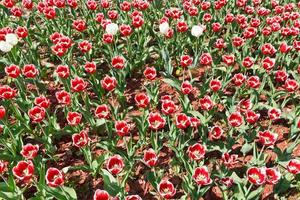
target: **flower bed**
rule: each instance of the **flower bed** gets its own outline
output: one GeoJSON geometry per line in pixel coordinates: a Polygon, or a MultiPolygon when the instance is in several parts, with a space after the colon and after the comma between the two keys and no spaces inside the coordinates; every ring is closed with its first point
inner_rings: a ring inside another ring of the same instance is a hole
{"type": "Polygon", "coordinates": [[[300,116],[300,98],[299,89],[300,75],[300,3],[295,0],[270,1],[252,0],[217,0],[213,1],[187,0],[162,1],[156,0],[109,1],[47,0],[43,1],[29,0],[2,0],[0,6],[0,122],[0,199],[55,199],[64,200],[79,199],[110,200],[123,199],[129,200],[140,199],[273,199],[282,198],[299,199],[300,179],[300,116]]]}

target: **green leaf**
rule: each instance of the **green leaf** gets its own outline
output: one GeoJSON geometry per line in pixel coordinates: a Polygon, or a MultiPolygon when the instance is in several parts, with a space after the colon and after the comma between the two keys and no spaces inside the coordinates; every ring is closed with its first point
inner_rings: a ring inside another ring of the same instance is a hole
{"type": "Polygon", "coordinates": [[[161,52],[162,57],[165,63],[165,68],[166,72],[170,75],[172,75],[173,69],[170,58],[169,53],[167,49],[162,49],[161,52]]]}
{"type": "MultiPolygon", "coordinates": [[[[11,155],[9,151],[3,151],[1,152],[0,153],[0,158],[1,160],[14,161],[16,159],[15,156],[11,155]]],[[[1,143],[5,142],[3,141],[5,140],[0,140],[1,143]]]]}
{"type": "Polygon", "coordinates": [[[283,178],[275,185],[274,189],[274,193],[276,194],[285,193],[290,187],[291,182],[289,181],[284,177],[285,178],[283,178]]]}
{"type": "Polygon", "coordinates": [[[68,200],[66,196],[64,195],[62,191],[57,188],[52,188],[50,187],[46,189],[48,195],[49,195],[56,198],[56,199],[63,200],[68,200]]]}
{"type": "Polygon", "coordinates": [[[202,195],[203,197],[204,195],[210,188],[211,187],[208,186],[204,187],[200,189],[198,194],[201,198],[202,195]]]}
{"type": "Polygon", "coordinates": [[[262,192],[263,191],[263,187],[261,187],[253,191],[247,196],[247,200],[255,199],[259,199],[258,198],[262,192]]]}
{"type": "Polygon", "coordinates": [[[98,165],[99,167],[97,160],[94,160],[93,159],[92,164],[93,169],[97,169],[98,165]]]}
{"type": "Polygon", "coordinates": [[[121,191],[121,190],[120,186],[119,186],[116,178],[106,170],[104,169],[102,169],[102,174],[104,182],[104,188],[110,195],[115,196],[121,191]]]}
{"type": "Polygon", "coordinates": [[[94,126],[98,127],[106,123],[106,120],[104,119],[97,119],[96,121],[96,125],[94,126]]]}
{"type": "Polygon", "coordinates": [[[154,188],[156,189],[158,184],[156,184],[160,181],[158,180],[157,179],[154,174],[154,172],[149,172],[149,174],[148,172],[146,176],[147,178],[147,179],[154,188]]]}
{"type": "Polygon", "coordinates": [[[289,154],[293,154],[291,153],[295,150],[296,146],[300,143],[300,141],[296,141],[291,144],[289,145],[288,146],[286,150],[286,153],[289,154]]]}
{"type": "Polygon", "coordinates": [[[56,119],[57,118],[52,116],[50,119],[51,120],[51,124],[52,124],[55,130],[60,130],[61,129],[59,124],[57,123],[56,119]]]}
{"type": "Polygon", "coordinates": [[[9,60],[3,57],[0,59],[0,63],[6,66],[9,65],[10,65],[10,64],[9,60]]]}
{"type": "Polygon", "coordinates": [[[1,182],[0,185],[0,199],[3,198],[7,200],[13,200],[18,199],[21,197],[15,193],[8,185],[5,184],[7,183],[1,182]]]}
{"type": "Polygon", "coordinates": [[[65,192],[67,194],[73,199],[77,199],[77,195],[75,190],[73,188],[64,186],[62,188],[65,192]]]}
{"type": "Polygon", "coordinates": [[[253,146],[254,145],[250,144],[247,143],[243,145],[241,149],[241,151],[244,155],[251,151],[253,147],[253,146]]]}
{"type": "Polygon", "coordinates": [[[242,183],[243,182],[243,178],[242,180],[234,171],[231,176],[231,177],[234,181],[236,183],[242,183]]]}
{"type": "Polygon", "coordinates": [[[182,177],[183,179],[182,186],[183,190],[187,193],[193,189],[194,188],[193,185],[190,184],[190,180],[189,180],[188,176],[184,176],[182,177]]]}
{"type": "Polygon", "coordinates": [[[35,196],[37,197],[33,197],[28,200],[45,200],[44,197],[40,196],[35,196]]]}
{"type": "Polygon", "coordinates": [[[40,168],[39,171],[39,185],[44,185],[45,183],[45,167],[44,163],[43,163],[40,168]]]}
{"type": "Polygon", "coordinates": [[[204,119],[204,117],[200,112],[196,111],[189,111],[190,115],[191,114],[195,117],[199,118],[201,121],[201,123],[204,119]]]}
{"type": "Polygon", "coordinates": [[[0,5],[1,10],[4,10],[5,11],[8,16],[10,12],[8,8],[1,4],[0,5]]]}
{"type": "Polygon", "coordinates": [[[51,195],[57,199],[62,200],[73,200],[77,199],[77,196],[75,190],[72,188],[64,186],[55,188],[49,187],[46,189],[47,193],[51,195]]]}
{"type": "Polygon", "coordinates": [[[174,79],[166,78],[161,80],[165,81],[164,82],[173,87],[177,89],[178,90],[180,90],[181,87],[179,81],[174,79]]]}

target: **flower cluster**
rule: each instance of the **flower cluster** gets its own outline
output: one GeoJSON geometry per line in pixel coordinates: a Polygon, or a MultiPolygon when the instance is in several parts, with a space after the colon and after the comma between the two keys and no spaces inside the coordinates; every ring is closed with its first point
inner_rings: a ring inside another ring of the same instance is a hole
{"type": "Polygon", "coordinates": [[[68,200],[73,199],[114,200],[169,199],[264,199],[293,198],[300,186],[300,92],[300,3],[296,0],[235,0],[172,0],[130,0],[122,1],[102,0],[98,1],[58,0],[1,0],[0,59],[1,76],[0,85],[0,176],[1,186],[0,197],[6,199],[55,199],[68,200]]]}

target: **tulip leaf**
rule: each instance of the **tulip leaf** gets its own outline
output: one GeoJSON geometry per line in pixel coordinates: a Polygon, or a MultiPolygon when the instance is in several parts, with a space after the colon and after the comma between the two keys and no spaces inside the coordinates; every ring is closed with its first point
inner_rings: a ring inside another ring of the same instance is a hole
{"type": "Polygon", "coordinates": [[[263,189],[263,187],[261,187],[253,191],[247,196],[247,200],[258,199],[259,195],[262,193],[263,189]]]}
{"type": "Polygon", "coordinates": [[[62,200],[73,200],[77,199],[77,196],[75,190],[72,188],[64,186],[55,188],[50,187],[46,189],[48,193],[55,197],[56,198],[62,200]]]}
{"type": "Polygon", "coordinates": [[[1,182],[0,185],[0,197],[8,200],[12,200],[20,198],[20,196],[15,193],[8,185],[5,184],[7,183],[1,182]]]}
{"type": "Polygon", "coordinates": [[[3,57],[0,59],[0,63],[5,65],[6,66],[10,64],[9,60],[3,57]]]}
{"type": "Polygon", "coordinates": [[[61,190],[58,189],[60,188],[50,188],[46,189],[46,190],[48,194],[49,195],[56,198],[57,199],[63,200],[67,200],[67,196],[66,198],[65,196],[61,190]]]}
{"type": "Polygon", "coordinates": [[[110,173],[107,170],[103,169],[102,168],[102,173],[104,184],[104,189],[111,195],[115,196],[119,193],[121,189],[116,178],[110,173]]]}
{"type": "Polygon", "coordinates": [[[243,181],[234,171],[231,176],[231,177],[234,181],[236,183],[242,183],[243,181]]]}
{"type": "Polygon", "coordinates": [[[96,121],[96,125],[94,126],[98,127],[106,123],[106,120],[104,119],[97,119],[96,121]]]}
{"type": "Polygon", "coordinates": [[[174,80],[175,79],[165,78],[162,80],[169,85],[177,89],[178,90],[180,90],[180,83],[179,82],[174,80]]]}
{"type": "Polygon", "coordinates": [[[70,187],[63,186],[62,188],[66,194],[67,193],[72,199],[77,199],[77,195],[74,189],[70,187]]]}
{"type": "MultiPolygon", "coordinates": [[[[29,199],[30,200],[44,200],[45,198],[41,196],[36,196],[29,199]]],[[[37,195],[36,193],[35,195],[37,195]]]]}
{"type": "Polygon", "coordinates": [[[156,190],[157,187],[157,181],[158,181],[153,172],[149,172],[146,177],[147,177],[147,179],[150,183],[156,190]]]}
{"type": "Polygon", "coordinates": [[[251,151],[253,147],[253,145],[248,143],[247,143],[243,145],[241,149],[241,151],[244,155],[251,151]]]}
{"type": "Polygon", "coordinates": [[[163,59],[165,63],[165,69],[168,75],[172,75],[173,71],[173,69],[170,58],[169,51],[165,48],[164,48],[161,50],[161,54],[163,59]]]}
{"type": "Polygon", "coordinates": [[[286,192],[290,187],[290,183],[291,185],[290,181],[288,181],[285,177],[281,179],[280,180],[274,187],[274,193],[278,194],[286,192]]]}

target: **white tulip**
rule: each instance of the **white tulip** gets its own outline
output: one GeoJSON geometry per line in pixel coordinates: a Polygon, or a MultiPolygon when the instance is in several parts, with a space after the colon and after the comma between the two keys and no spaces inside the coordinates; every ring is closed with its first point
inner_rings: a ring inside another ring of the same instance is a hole
{"type": "Polygon", "coordinates": [[[198,37],[203,34],[204,31],[206,27],[202,25],[194,25],[191,30],[191,34],[196,37],[198,37]]]}
{"type": "Polygon", "coordinates": [[[8,34],[6,34],[5,38],[7,43],[11,44],[13,46],[17,44],[18,42],[18,38],[16,34],[10,33],[8,34]]]}
{"type": "Polygon", "coordinates": [[[13,46],[7,42],[5,41],[0,41],[0,50],[5,53],[9,52],[12,48],[13,46]]]}
{"type": "Polygon", "coordinates": [[[109,34],[113,35],[117,34],[118,30],[118,25],[114,23],[111,23],[107,25],[106,28],[106,32],[109,34]]]}
{"type": "Polygon", "coordinates": [[[159,25],[159,30],[161,34],[166,34],[168,32],[169,28],[169,26],[168,22],[164,22],[159,25]]]}

